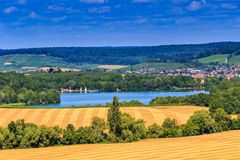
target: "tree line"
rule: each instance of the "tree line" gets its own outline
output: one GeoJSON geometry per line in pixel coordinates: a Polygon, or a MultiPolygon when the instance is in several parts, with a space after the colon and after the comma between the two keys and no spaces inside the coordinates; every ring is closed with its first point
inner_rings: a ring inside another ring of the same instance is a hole
{"type": "Polygon", "coordinates": [[[50,86],[55,89],[60,89],[61,87],[66,88],[78,89],[81,87],[86,87],[89,89],[97,89],[100,91],[116,91],[117,88],[123,91],[151,91],[164,90],[187,89],[197,89],[201,87],[200,80],[185,76],[168,76],[150,75],[128,74],[111,73],[93,72],[83,72],[79,73],[57,73],[49,75],[50,74],[43,74],[35,75],[30,78],[33,80],[39,80],[46,83],[41,85],[45,85],[50,86]]]}
{"type": "Polygon", "coordinates": [[[178,97],[158,97],[153,99],[150,103],[150,105],[187,105],[204,106],[208,107],[212,111],[216,111],[216,109],[220,108],[224,109],[227,113],[232,114],[239,114],[240,112],[240,80],[238,79],[229,80],[220,78],[221,79],[217,79],[213,78],[215,79],[209,79],[206,85],[210,88],[210,94],[201,94],[188,96],[178,97]]]}
{"type": "Polygon", "coordinates": [[[18,103],[22,103],[26,105],[43,104],[53,104],[60,103],[60,96],[57,90],[49,90],[38,92],[24,88],[18,89],[20,90],[15,90],[12,88],[8,86],[6,86],[1,90],[0,91],[0,104],[7,104],[18,103]]]}
{"type": "Polygon", "coordinates": [[[91,126],[75,128],[72,124],[69,124],[63,129],[57,126],[52,127],[40,126],[30,123],[25,123],[24,120],[19,120],[8,124],[8,127],[4,128],[0,128],[0,149],[27,148],[31,148],[46,147],[60,145],[84,144],[99,143],[108,143],[131,142],[137,141],[142,139],[153,138],[175,137],[190,136],[214,133],[223,131],[240,129],[240,116],[236,119],[232,119],[223,109],[219,108],[214,112],[202,111],[198,111],[193,114],[185,125],[179,125],[176,120],[168,118],[165,119],[162,125],[160,125],[155,123],[147,128],[143,119],[136,120],[128,114],[120,112],[118,98],[114,97],[113,103],[109,109],[107,118],[107,122],[100,118],[94,117],[92,121],[91,126]]]}
{"type": "Polygon", "coordinates": [[[21,103],[28,105],[41,104],[47,104],[60,103],[60,96],[59,92],[55,89],[47,86],[46,82],[41,82],[41,80],[35,80],[30,77],[23,76],[25,75],[12,72],[9,73],[0,73],[0,104],[4,104],[21,103]]]}

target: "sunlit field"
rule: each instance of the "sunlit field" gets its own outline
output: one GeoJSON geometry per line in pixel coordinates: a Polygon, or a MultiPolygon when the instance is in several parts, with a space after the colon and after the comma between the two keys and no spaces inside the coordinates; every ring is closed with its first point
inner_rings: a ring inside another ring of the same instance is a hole
{"type": "MultiPolygon", "coordinates": [[[[93,117],[98,117],[102,118],[107,119],[108,108],[79,108],[73,109],[75,108],[63,109],[6,109],[2,108],[0,111],[0,126],[6,127],[11,121],[15,121],[19,119],[23,119],[27,122],[31,122],[39,125],[43,124],[47,126],[51,126],[58,125],[61,127],[65,127],[66,125],[70,123],[77,127],[84,126],[89,126],[93,117]]],[[[141,107],[133,107],[121,108],[121,111],[128,113],[136,119],[143,119],[148,126],[156,122],[161,125],[163,123],[164,119],[168,117],[176,120],[180,124],[184,124],[188,119],[195,111],[202,110],[208,110],[204,107],[182,106],[172,106],[170,107],[159,107],[155,108],[141,107]]]]}

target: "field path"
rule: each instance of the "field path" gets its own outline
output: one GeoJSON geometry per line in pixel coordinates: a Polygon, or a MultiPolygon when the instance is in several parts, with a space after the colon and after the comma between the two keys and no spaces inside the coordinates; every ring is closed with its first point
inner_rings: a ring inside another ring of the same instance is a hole
{"type": "MultiPolygon", "coordinates": [[[[51,126],[58,125],[61,127],[65,127],[66,125],[70,123],[77,127],[84,126],[89,126],[91,123],[91,121],[94,116],[98,117],[103,118],[107,121],[107,116],[108,108],[80,108],[72,109],[74,108],[64,109],[0,109],[0,126],[5,127],[12,121],[15,121],[19,119],[25,119],[26,122],[31,122],[39,125],[43,124],[47,126],[51,126]]],[[[165,118],[168,117],[176,119],[179,124],[185,123],[188,119],[195,111],[200,110],[206,110],[208,109],[203,107],[181,106],[171,107],[160,107],[156,108],[144,107],[131,107],[121,108],[120,110],[129,114],[137,119],[144,119],[144,120],[148,126],[154,123],[157,123],[161,125],[165,118]]]]}
{"type": "Polygon", "coordinates": [[[208,135],[189,137],[166,139],[145,140],[140,142],[120,144],[96,144],[88,145],[90,144],[82,145],[67,146],[33,149],[11,150],[6,150],[0,151],[0,159],[5,160],[73,160],[236,160],[240,159],[240,151],[239,153],[240,145],[240,131],[230,131],[226,132],[208,135]]]}

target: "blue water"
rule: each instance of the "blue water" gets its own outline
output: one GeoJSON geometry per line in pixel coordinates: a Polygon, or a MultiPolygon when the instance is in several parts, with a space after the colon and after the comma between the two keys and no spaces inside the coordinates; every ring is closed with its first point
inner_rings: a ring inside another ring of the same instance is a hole
{"type": "Polygon", "coordinates": [[[100,105],[98,104],[104,105],[107,103],[111,103],[114,96],[118,96],[120,101],[126,101],[137,100],[145,104],[149,104],[150,101],[154,98],[158,97],[177,96],[177,97],[181,96],[192,95],[201,93],[205,93],[208,94],[208,92],[202,91],[180,91],[176,92],[172,91],[161,91],[157,92],[109,92],[89,93],[67,93],[61,94],[61,104],[39,105],[33,107],[45,108],[43,107],[58,108],[68,107],[81,106],[85,106],[89,105],[91,106],[100,105]]]}

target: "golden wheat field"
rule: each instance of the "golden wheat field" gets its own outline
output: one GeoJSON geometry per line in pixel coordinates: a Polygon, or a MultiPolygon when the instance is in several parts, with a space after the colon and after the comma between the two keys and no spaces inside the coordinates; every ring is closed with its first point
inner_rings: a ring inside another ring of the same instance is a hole
{"type": "Polygon", "coordinates": [[[129,66],[121,65],[99,65],[101,66],[97,66],[97,68],[106,69],[112,69],[112,70],[125,68],[129,66]]]}
{"type": "Polygon", "coordinates": [[[81,145],[70,146],[56,147],[33,149],[11,150],[6,150],[0,151],[0,159],[5,160],[73,160],[236,160],[240,159],[240,144],[240,131],[230,131],[226,132],[208,135],[189,137],[167,139],[163,139],[147,140],[138,142],[121,144],[103,144],[81,145]]]}
{"type": "MultiPolygon", "coordinates": [[[[24,118],[26,122],[32,122],[39,125],[43,124],[47,126],[51,126],[58,125],[64,127],[70,123],[77,127],[90,125],[93,117],[98,117],[102,118],[107,119],[108,108],[72,108],[68,109],[0,109],[0,126],[6,127],[9,122],[24,118]]],[[[157,108],[143,107],[135,107],[121,108],[121,111],[127,113],[131,115],[137,119],[143,119],[146,121],[146,125],[150,125],[154,123],[162,124],[165,118],[169,117],[177,120],[178,123],[181,124],[185,123],[188,119],[195,111],[200,110],[208,110],[204,107],[182,106],[176,106],[174,107],[161,107],[157,108]]]]}

